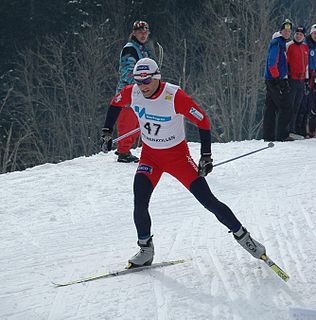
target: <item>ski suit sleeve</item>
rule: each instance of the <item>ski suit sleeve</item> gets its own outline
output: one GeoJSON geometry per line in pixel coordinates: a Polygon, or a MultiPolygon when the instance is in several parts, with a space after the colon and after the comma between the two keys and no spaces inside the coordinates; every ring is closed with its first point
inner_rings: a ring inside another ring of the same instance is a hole
{"type": "Polygon", "coordinates": [[[123,107],[130,105],[131,101],[131,97],[133,85],[128,85],[115,95],[111,101],[110,105],[107,112],[105,121],[104,128],[108,128],[112,130],[116,122],[123,107]]]}
{"type": "Polygon", "coordinates": [[[119,70],[120,72],[119,76],[120,78],[119,83],[120,81],[120,87],[123,87],[127,85],[135,83],[134,82],[133,73],[133,69],[138,59],[138,56],[135,48],[131,47],[128,47],[123,49],[120,59],[120,66],[119,70]]]}
{"type": "Polygon", "coordinates": [[[279,56],[280,50],[278,42],[274,39],[271,44],[269,49],[267,62],[268,64],[268,68],[273,78],[279,78],[279,72],[278,68],[279,56]]]}
{"type": "Polygon", "coordinates": [[[182,90],[179,88],[175,96],[175,112],[184,115],[188,120],[197,125],[199,131],[201,146],[201,154],[207,154],[211,153],[211,136],[210,123],[208,118],[204,111],[199,107],[195,101],[182,90]]]}

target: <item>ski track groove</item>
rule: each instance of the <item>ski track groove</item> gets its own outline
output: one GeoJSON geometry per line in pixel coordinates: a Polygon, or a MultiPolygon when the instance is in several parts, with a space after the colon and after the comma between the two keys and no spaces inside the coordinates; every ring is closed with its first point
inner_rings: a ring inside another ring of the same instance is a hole
{"type": "MultiPolygon", "coordinates": [[[[162,285],[162,281],[157,279],[157,277],[153,276],[151,280],[155,299],[156,320],[166,320],[170,319],[168,311],[169,299],[169,294],[165,292],[165,291],[162,285]]],[[[196,218],[187,218],[182,221],[180,228],[178,228],[174,238],[171,244],[169,242],[169,248],[167,258],[166,260],[173,260],[179,250],[187,240],[188,236],[191,232],[191,228],[192,222],[196,218]]],[[[171,196],[175,197],[174,201],[179,204],[175,207],[181,208],[180,210],[182,211],[181,204],[181,197],[178,196],[176,192],[171,196]]],[[[159,270],[160,274],[160,278],[164,278],[164,270],[159,270]]],[[[150,272],[154,275],[154,274],[158,272],[150,272]]],[[[170,215],[173,215],[173,212],[170,212],[170,215]]],[[[163,251],[167,250],[165,247],[163,251]]]]}
{"type": "MultiPolygon", "coordinates": [[[[92,282],[56,289],[51,286],[49,280],[69,279],[114,269],[120,269],[123,262],[137,250],[132,218],[133,202],[131,191],[134,172],[137,165],[124,166],[124,172],[113,154],[93,156],[85,159],[87,168],[80,159],[54,165],[43,165],[23,172],[0,176],[0,186],[7,197],[1,200],[0,214],[1,218],[1,276],[3,280],[0,308],[0,318],[6,320],[38,319],[59,320],[81,320],[144,319],[171,320],[185,319],[192,320],[209,319],[216,320],[273,319],[288,320],[287,308],[294,305],[311,308],[316,304],[315,258],[313,254],[316,240],[313,192],[315,163],[307,147],[316,140],[306,143],[294,143],[292,149],[281,143],[275,146],[284,153],[273,154],[273,150],[249,157],[247,161],[239,160],[226,166],[216,168],[216,174],[207,177],[211,189],[218,198],[229,205],[253,235],[267,245],[268,255],[291,276],[289,283],[284,283],[263,263],[254,259],[226,234],[214,217],[190,197],[190,193],[174,182],[172,177],[164,176],[159,191],[159,197],[154,194],[151,207],[157,252],[156,261],[192,257],[192,261],[176,267],[150,271],[142,274],[92,282]],[[306,163],[295,170],[302,153],[306,154],[306,163]],[[110,175],[119,173],[122,183],[114,184],[110,175]],[[112,241],[117,232],[124,237],[124,241],[112,241]],[[274,177],[269,171],[274,166],[279,166],[274,177]],[[113,171],[109,173],[105,168],[109,162],[113,171]],[[88,167],[94,169],[97,174],[89,172],[88,167]],[[284,185],[286,174],[288,183],[284,185]]],[[[241,149],[238,145],[228,144],[219,161],[235,156],[241,149]]],[[[222,148],[219,144],[214,144],[214,150],[222,148]]]]}

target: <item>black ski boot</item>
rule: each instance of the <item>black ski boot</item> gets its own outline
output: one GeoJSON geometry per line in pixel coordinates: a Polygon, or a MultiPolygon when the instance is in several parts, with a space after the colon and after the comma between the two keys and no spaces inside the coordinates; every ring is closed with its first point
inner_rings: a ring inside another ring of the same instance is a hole
{"type": "Polygon", "coordinates": [[[118,153],[118,157],[117,161],[119,162],[126,163],[130,163],[132,162],[137,163],[139,162],[139,158],[131,154],[131,152],[127,152],[129,153],[118,153]]]}

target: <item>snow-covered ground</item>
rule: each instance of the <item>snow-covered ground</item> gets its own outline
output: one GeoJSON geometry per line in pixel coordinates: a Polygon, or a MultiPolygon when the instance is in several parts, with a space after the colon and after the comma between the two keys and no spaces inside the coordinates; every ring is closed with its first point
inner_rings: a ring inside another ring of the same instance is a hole
{"type": "MultiPolygon", "coordinates": [[[[179,265],[56,289],[50,281],[63,281],[124,268],[128,258],[138,250],[132,216],[133,204],[132,185],[136,164],[118,164],[113,152],[107,155],[101,153],[87,158],[82,157],[55,165],[47,164],[23,171],[0,175],[1,196],[0,201],[0,319],[20,320],[131,319],[188,320],[217,319],[244,320],[289,319],[289,308],[294,307],[316,309],[316,139],[275,144],[275,147],[216,168],[206,179],[215,195],[229,205],[252,234],[266,245],[268,255],[284,269],[291,277],[288,283],[283,282],[261,261],[255,259],[240,247],[224,227],[192,197],[181,184],[168,175],[164,175],[153,195],[150,209],[152,214],[154,240],[156,252],[155,261],[188,258],[193,260],[179,265]]],[[[264,141],[244,141],[213,145],[214,163],[266,146],[264,141]]],[[[190,143],[192,154],[197,161],[199,156],[199,144],[190,143]]]]}

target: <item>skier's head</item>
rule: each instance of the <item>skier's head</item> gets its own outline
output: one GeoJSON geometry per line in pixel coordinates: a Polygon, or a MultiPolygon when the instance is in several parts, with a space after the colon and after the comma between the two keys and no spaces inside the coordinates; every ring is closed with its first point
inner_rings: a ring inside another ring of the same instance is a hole
{"type": "Polygon", "coordinates": [[[153,59],[147,58],[143,58],[138,61],[135,66],[133,71],[134,79],[139,88],[144,96],[147,98],[151,97],[156,90],[158,89],[161,76],[159,68],[157,64],[153,59]]]}
{"type": "Polygon", "coordinates": [[[138,20],[133,23],[132,31],[133,30],[130,36],[130,38],[136,38],[136,40],[142,44],[143,44],[146,42],[147,42],[150,32],[149,25],[147,22],[138,20]]]}
{"type": "Polygon", "coordinates": [[[312,39],[312,40],[316,42],[316,24],[315,24],[311,26],[310,34],[312,39]]]}
{"type": "Polygon", "coordinates": [[[282,24],[280,28],[280,32],[282,36],[285,40],[288,40],[290,37],[293,26],[292,22],[288,19],[285,19],[285,20],[282,24]]]}
{"type": "Polygon", "coordinates": [[[306,31],[305,27],[303,26],[297,26],[294,32],[294,40],[299,43],[303,42],[305,37],[306,31]]]}

